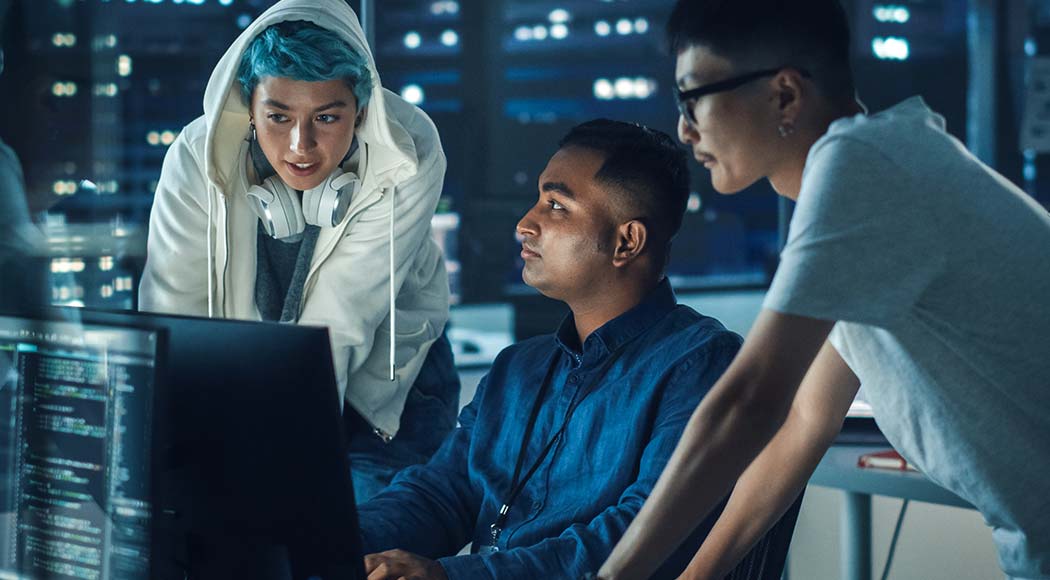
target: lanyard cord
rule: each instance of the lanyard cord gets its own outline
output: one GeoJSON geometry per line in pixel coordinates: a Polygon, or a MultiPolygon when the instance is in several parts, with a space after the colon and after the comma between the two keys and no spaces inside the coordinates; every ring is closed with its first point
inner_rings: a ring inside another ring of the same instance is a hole
{"type": "MultiPolygon", "coordinates": [[[[557,365],[557,354],[552,359],[532,409],[521,444],[511,485],[511,493],[506,504],[511,504],[520,493],[525,484],[533,475],[535,464],[529,471],[523,481],[518,479],[524,464],[527,447],[537,420],[546,393],[553,378],[557,365]]],[[[547,451],[546,447],[539,458],[545,457],[547,451]]]]}
{"type": "Polygon", "coordinates": [[[538,469],[566,429],[571,418],[577,408],[603,378],[629,342],[622,345],[613,352],[596,373],[593,380],[576,394],[583,393],[579,398],[575,396],[560,427],[555,432],[523,478],[519,481],[520,472],[524,464],[524,457],[545,395],[552,381],[558,359],[557,354],[553,357],[532,409],[520,449],[511,486],[512,490],[506,502],[502,505],[495,521],[491,526],[491,546],[495,547],[508,518],[509,510],[528,482],[538,469]]]}

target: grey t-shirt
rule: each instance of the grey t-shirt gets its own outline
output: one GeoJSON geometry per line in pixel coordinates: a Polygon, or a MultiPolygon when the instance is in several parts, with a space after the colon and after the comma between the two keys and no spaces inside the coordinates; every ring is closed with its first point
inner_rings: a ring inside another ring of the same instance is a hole
{"type": "Polygon", "coordinates": [[[257,237],[257,263],[255,293],[257,307],[263,320],[286,322],[298,322],[304,287],[320,230],[318,226],[308,224],[299,239],[291,242],[270,237],[260,220],[257,237]]]}
{"type": "Polygon", "coordinates": [[[972,156],[959,141],[944,132],[944,120],[915,97],[880,114],[837,120],[810,151],[787,244],[764,306],[779,312],[837,321],[830,341],[861,380],[879,424],[892,444],[934,481],[976,505],[992,527],[1002,569],[1012,577],[1050,578],[1050,214],[1024,193],[972,156]]]}

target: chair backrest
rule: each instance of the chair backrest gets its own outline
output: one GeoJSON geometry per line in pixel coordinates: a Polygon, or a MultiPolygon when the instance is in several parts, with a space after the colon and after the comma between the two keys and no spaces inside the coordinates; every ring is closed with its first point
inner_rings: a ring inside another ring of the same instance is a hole
{"type": "Polygon", "coordinates": [[[781,580],[790,544],[804,495],[804,490],[780,519],[759,541],[737,566],[726,576],[726,580],[781,580]]]}

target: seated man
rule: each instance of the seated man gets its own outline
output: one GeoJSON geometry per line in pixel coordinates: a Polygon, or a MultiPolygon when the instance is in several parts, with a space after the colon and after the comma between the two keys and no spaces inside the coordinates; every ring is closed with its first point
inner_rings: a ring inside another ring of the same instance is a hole
{"type": "MultiPolygon", "coordinates": [[[[576,578],[598,569],[650,493],[696,405],[736,355],[742,340],[715,320],[678,304],[664,274],[672,239],[681,224],[688,196],[688,171],[685,156],[667,135],[636,125],[598,119],[573,128],[539,179],[539,200],[516,226],[522,240],[523,280],[547,296],[566,302],[572,311],[555,334],[529,339],[502,351],[459,418],[460,426],[427,464],[406,469],[386,489],[358,509],[369,578],[475,579],[486,578],[576,578]],[[455,556],[467,543],[472,543],[471,555],[455,556]]],[[[665,566],[659,577],[677,577],[711,526],[705,522],[681,548],[682,558],[665,566]]]]}

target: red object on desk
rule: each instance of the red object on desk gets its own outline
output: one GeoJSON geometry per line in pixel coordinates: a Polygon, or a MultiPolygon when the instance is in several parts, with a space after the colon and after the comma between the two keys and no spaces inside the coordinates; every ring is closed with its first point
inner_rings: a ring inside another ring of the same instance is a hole
{"type": "Polygon", "coordinates": [[[858,459],[857,465],[862,468],[888,469],[902,471],[913,471],[918,472],[917,468],[906,461],[896,450],[891,450],[869,453],[861,455],[858,459]]]}

